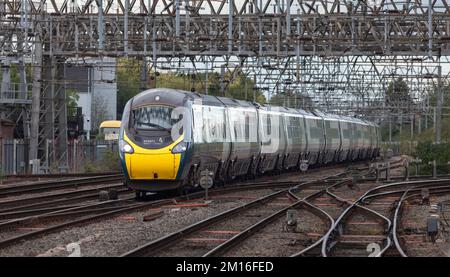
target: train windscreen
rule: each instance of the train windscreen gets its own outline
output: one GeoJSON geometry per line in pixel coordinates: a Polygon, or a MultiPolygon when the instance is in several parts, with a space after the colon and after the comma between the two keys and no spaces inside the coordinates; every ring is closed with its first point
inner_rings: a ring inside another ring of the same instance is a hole
{"type": "Polygon", "coordinates": [[[172,118],[172,112],[174,108],[169,106],[155,105],[140,107],[132,111],[132,122],[131,127],[137,130],[152,131],[165,130],[170,131],[172,127],[178,120],[172,118]]]}

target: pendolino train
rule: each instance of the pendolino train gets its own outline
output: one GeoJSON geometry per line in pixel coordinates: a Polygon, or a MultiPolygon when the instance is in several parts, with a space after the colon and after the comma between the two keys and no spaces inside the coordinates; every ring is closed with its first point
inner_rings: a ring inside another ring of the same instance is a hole
{"type": "Polygon", "coordinates": [[[137,197],[141,197],[148,191],[172,190],[188,186],[197,186],[206,176],[208,183],[222,184],[239,176],[253,177],[263,173],[293,169],[306,170],[309,165],[315,165],[374,158],[379,154],[380,134],[378,126],[373,123],[353,118],[289,108],[277,107],[221,97],[203,95],[192,92],[169,89],[150,89],[139,94],[129,100],[125,107],[121,125],[119,142],[120,156],[125,175],[126,185],[136,191],[137,197]]]}

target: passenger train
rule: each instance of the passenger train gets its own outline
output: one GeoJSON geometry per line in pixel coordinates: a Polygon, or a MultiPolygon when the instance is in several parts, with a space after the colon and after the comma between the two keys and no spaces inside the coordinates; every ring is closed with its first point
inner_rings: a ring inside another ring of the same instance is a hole
{"type": "Polygon", "coordinates": [[[368,159],[378,156],[380,147],[380,134],[379,127],[373,123],[354,118],[296,109],[272,106],[172,89],[150,89],[139,94],[128,101],[125,107],[121,124],[119,138],[120,157],[125,176],[125,184],[136,192],[137,197],[143,197],[146,192],[178,189],[198,185],[206,175],[208,179],[207,183],[222,184],[241,176],[253,177],[261,174],[286,170],[306,170],[308,166],[368,159]]]}

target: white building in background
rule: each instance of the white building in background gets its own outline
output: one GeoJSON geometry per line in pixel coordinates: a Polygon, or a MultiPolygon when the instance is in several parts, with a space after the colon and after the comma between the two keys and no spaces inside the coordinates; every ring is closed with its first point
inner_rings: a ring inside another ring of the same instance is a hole
{"type": "Polygon", "coordinates": [[[88,58],[68,61],[66,65],[66,89],[73,89],[77,91],[79,96],[77,103],[79,107],[82,107],[82,111],[84,118],[84,129],[87,134],[88,139],[90,132],[97,128],[100,123],[105,120],[115,120],[117,115],[117,93],[116,70],[116,58],[103,57],[102,59],[98,58],[88,58]]]}

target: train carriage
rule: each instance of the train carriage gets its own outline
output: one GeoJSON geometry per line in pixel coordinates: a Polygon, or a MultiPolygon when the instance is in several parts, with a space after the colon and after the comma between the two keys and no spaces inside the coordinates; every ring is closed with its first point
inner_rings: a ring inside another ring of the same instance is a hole
{"type": "Polygon", "coordinates": [[[260,150],[260,146],[258,143],[257,128],[258,130],[257,113],[255,106],[248,102],[244,101],[235,100],[219,97],[220,100],[225,104],[228,118],[225,124],[229,126],[230,140],[230,154],[226,174],[226,179],[234,179],[235,177],[250,174],[256,174],[256,165],[260,150]]]}
{"type": "Polygon", "coordinates": [[[286,156],[283,165],[284,169],[299,167],[302,162],[306,159],[307,147],[307,140],[305,128],[305,123],[304,116],[298,110],[292,109],[287,109],[283,116],[285,130],[286,136],[286,156]]]}
{"type": "Polygon", "coordinates": [[[336,161],[341,149],[341,136],[340,131],[339,120],[337,116],[327,114],[319,112],[315,113],[322,118],[324,126],[325,145],[325,149],[324,153],[322,157],[322,163],[325,164],[330,163],[336,161]]]}
{"type": "Polygon", "coordinates": [[[263,173],[275,170],[282,170],[284,158],[286,154],[286,135],[284,129],[285,122],[283,116],[282,108],[269,106],[270,105],[258,105],[259,128],[258,133],[260,138],[261,150],[259,168],[259,172],[263,173]]]}
{"type": "Polygon", "coordinates": [[[357,160],[360,156],[360,152],[361,152],[364,146],[363,127],[360,122],[355,119],[353,119],[351,124],[352,126],[352,135],[354,139],[351,151],[350,160],[353,161],[357,160]]]}
{"type": "Polygon", "coordinates": [[[325,151],[325,138],[324,127],[322,118],[311,113],[304,116],[305,120],[305,129],[306,129],[308,145],[307,156],[308,163],[311,165],[319,164],[323,155],[325,151]]]}
{"type": "Polygon", "coordinates": [[[228,112],[225,105],[218,98],[209,96],[202,96],[202,102],[197,100],[192,104],[193,120],[193,133],[191,155],[190,161],[191,166],[189,179],[194,180],[200,178],[199,174],[206,170],[212,173],[214,178],[225,177],[228,173],[228,162],[232,145],[230,130],[226,121],[228,117],[228,112]]]}
{"type": "Polygon", "coordinates": [[[170,190],[192,186],[196,186],[205,178],[216,184],[227,182],[239,176],[249,176],[297,168],[306,161],[310,165],[375,157],[379,152],[379,131],[377,125],[352,118],[271,106],[171,89],[152,89],[143,92],[130,99],[125,107],[121,125],[119,142],[120,156],[125,175],[125,184],[135,190],[138,197],[142,197],[147,191],[170,190]]]}
{"type": "Polygon", "coordinates": [[[340,152],[338,156],[337,162],[342,162],[347,160],[350,159],[351,154],[355,139],[353,135],[353,127],[351,119],[346,117],[340,116],[339,121],[339,127],[341,135],[341,147],[340,152]]]}

